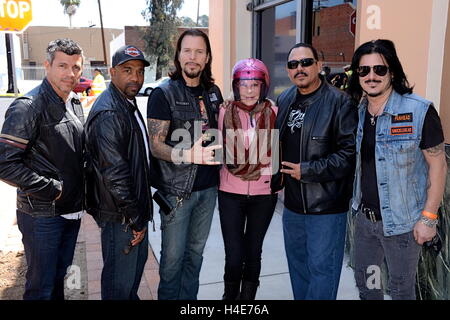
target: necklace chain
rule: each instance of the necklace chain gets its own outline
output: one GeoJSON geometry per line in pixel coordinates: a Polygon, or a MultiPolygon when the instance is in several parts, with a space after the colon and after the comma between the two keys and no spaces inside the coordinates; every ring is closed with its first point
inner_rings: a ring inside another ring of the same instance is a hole
{"type": "MultiPolygon", "coordinates": [[[[379,111],[384,107],[388,100],[389,96],[380,104],[380,105],[377,109],[375,113],[371,114],[368,107],[368,110],[371,116],[370,119],[371,125],[374,126],[376,122],[375,119],[378,115],[379,111]]],[[[369,101],[369,105],[371,105],[370,103],[369,101]]]]}

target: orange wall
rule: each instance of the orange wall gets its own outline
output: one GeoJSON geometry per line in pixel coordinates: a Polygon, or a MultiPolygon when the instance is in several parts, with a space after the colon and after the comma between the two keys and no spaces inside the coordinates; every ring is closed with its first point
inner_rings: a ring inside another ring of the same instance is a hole
{"type": "Polygon", "coordinates": [[[226,1],[220,0],[210,0],[209,5],[209,31],[210,29],[209,38],[210,40],[213,59],[212,66],[212,74],[216,81],[216,83],[223,92],[224,85],[224,72],[226,67],[229,63],[226,61],[227,55],[224,54],[225,50],[229,50],[229,40],[228,38],[229,30],[224,30],[224,25],[229,25],[226,20],[230,18],[225,14],[228,10],[226,1]]]}
{"type": "MultiPolygon", "coordinates": [[[[444,55],[444,63],[442,81],[441,100],[440,111],[440,115],[444,130],[445,140],[446,143],[450,144],[450,89],[450,75],[449,77],[450,69],[450,23],[447,23],[447,28],[446,33],[444,55]]],[[[449,8],[448,13],[448,17],[450,20],[450,5],[449,8]]]]}
{"type": "Polygon", "coordinates": [[[433,1],[413,0],[392,0],[388,1],[372,0],[360,0],[358,3],[358,19],[356,43],[356,47],[365,42],[375,39],[383,38],[393,40],[396,46],[400,60],[404,68],[410,84],[415,85],[415,93],[425,97],[426,93],[427,83],[428,54],[430,38],[432,11],[433,1]],[[367,22],[372,22],[373,15],[367,13],[367,8],[372,5],[378,6],[380,10],[380,29],[369,29],[367,22]]]}

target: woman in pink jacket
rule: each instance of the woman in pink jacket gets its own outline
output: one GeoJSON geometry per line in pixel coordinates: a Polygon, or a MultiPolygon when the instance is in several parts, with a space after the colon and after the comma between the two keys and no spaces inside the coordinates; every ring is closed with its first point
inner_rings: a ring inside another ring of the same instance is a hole
{"type": "Polygon", "coordinates": [[[218,122],[219,128],[222,132],[225,158],[220,174],[220,183],[218,199],[221,225],[225,248],[224,300],[254,300],[259,282],[263,241],[273,215],[277,200],[277,194],[271,194],[270,183],[272,173],[271,160],[271,144],[277,109],[270,100],[266,98],[270,82],[268,70],[262,61],[255,59],[247,59],[237,62],[233,69],[233,88],[234,100],[224,102],[221,107],[218,122]]]}

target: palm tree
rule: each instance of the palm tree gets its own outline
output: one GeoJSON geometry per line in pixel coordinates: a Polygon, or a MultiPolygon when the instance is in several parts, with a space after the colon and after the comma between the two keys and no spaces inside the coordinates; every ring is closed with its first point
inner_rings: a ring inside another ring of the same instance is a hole
{"type": "Polygon", "coordinates": [[[68,15],[69,17],[69,24],[71,28],[72,26],[72,17],[76,12],[76,11],[79,6],[81,1],[79,0],[60,0],[60,4],[64,7],[64,13],[68,15]]]}

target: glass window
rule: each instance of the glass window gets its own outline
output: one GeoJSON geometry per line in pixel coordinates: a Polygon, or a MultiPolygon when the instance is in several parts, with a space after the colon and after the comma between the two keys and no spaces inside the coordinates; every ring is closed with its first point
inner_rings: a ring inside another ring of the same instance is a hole
{"type": "Polygon", "coordinates": [[[345,88],[347,76],[343,67],[350,64],[355,47],[355,37],[354,33],[356,20],[356,0],[313,0],[312,25],[312,44],[318,51],[319,57],[323,62],[324,70],[329,70],[330,74],[326,78],[339,88],[345,88]]]}
{"type": "MultiPolygon", "coordinates": [[[[269,98],[276,99],[281,92],[292,85],[285,69],[288,50],[299,40],[310,43],[318,50],[319,59],[323,61],[324,70],[328,70],[327,79],[339,88],[345,88],[348,77],[344,69],[351,61],[355,47],[356,0],[293,0],[275,5],[257,12],[256,19],[256,57],[261,59],[267,66],[270,72],[271,80],[271,85],[269,93],[269,98]],[[301,30],[300,21],[304,23],[305,30],[301,30]],[[305,12],[298,12],[298,10],[303,6],[305,12]]],[[[274,2],[279,3],[278,1],[259,0],[258,4],[274,2]]]]}
{"type": "Polygon", "coordinates": [[[258,46],[260,59],[266,64],[269,70],[271,79],[271,84],[269,94],[269,98],[276,99],[283,90],[291,86],[291,84],[286,72],[285,66],[288,52],[292,46],[296,44],[297,15],[297,1],[292,1],[273,7],[263,10],[260,16],[260,28],[259,32],[260,46],[258,46]]]}

